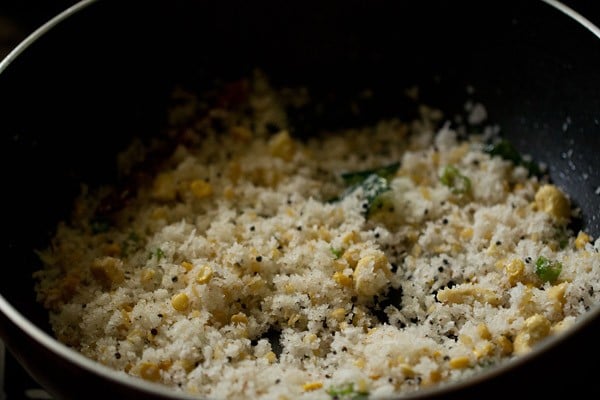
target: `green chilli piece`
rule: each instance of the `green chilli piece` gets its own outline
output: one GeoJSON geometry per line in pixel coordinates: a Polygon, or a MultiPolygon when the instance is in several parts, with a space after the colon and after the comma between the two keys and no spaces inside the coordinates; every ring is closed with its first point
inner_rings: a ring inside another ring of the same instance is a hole
{"type": "Polygon", "coordinates": [[[165,256],[165,255],[164,251],[160,248],[157,248],[156,251],[157,262],[160,262],[161,258],[165,256]]]}
{"type": "Polygon", "coordinates": [[[330,247],[330,249],[335,258],[336,259],[340,258],[343,253],[343,250],[341,249],[335,249],[334,247],[330,247]]]}
{"type": "Polygon", "coordinates": [[[327,390],[327,394],[334,400],[364,400],[368,399],[369,394],[368,392],[360,391],[354,389],[354,383],[349,382],[338,386],[332,386],[327,390]]]}
{"type": "Polygon", "coordinates": [[[547,282],[552,282],[556,281],[562,270],[562,264],[558,261],[548,259],[542,256],[541,256],[536,260],[535,267],[535,272],[542,281],[547,282]]]}
{"type": "Polygon", "coordinates": [[[471,182],[469,178],[462,174],[460,172],[457,168],[451,165],[447,165],[444,169],[440,177],[440,182],[444,185],[450,188],[451,192],[454,194],[461,195],[466,194],[471,192],[471,182]]]}
{"type": "Polygon", "coordinates": [[[148,258],[148,259],[152,259],[155,255],[158,263],[159,262],[165,255],[164,251],[160,248],[156,248],[155,252],[150,252],[148,258]]]}

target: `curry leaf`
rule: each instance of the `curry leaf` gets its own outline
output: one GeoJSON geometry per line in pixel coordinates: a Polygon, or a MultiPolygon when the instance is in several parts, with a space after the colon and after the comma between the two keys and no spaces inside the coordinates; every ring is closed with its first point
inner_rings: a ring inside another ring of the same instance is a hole
{"type": "Polygon", "coordinates": [[[378,176],[387,180],[390,180],[395,175],[400,165],[399,161],[394,163],[386,166],[377,168],[353,172],[347,172],[342,174],[341,176],[344,181],[347,185],[354,185],[359,184],[364,181],[372,175],[378,176]]]}
{"type": "Polygon", "coordinates": [[[384,200],[380,196],[391,189],[389,183],[396,173],[401,163],[397,162],[392,164],[377,168],[352,172],[343,173],[341,176],[345,183],[350,186],[344,192],[340,198],[342,198],[359,189],[362,189],[362,195],[365,201],[363,204],[363,212],[367,217],[375,210],[383,207],[384,200]]]}
{"type": "Polygon", "coordinates": [[[506,160],[510,161],[515,165],[519,165],[525,167],[528,171],[530,176],[538,176],[542,173],[539,167],[536,163],[528,160],[525,160],[512,144],[504,139],[495,143],[487,145],[483,150],[492,156],[498,156],[506,160]]]}

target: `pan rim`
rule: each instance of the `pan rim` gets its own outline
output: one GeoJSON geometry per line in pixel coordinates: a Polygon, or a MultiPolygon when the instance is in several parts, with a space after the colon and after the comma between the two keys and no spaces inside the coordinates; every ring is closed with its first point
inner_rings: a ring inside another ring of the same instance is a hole
{"type": "Polygon", "coordinates": [[[99,0],[81,0],[64,10],[44,23],[27,36],[10,51],[0,62],[0,74],[22,53],[45,34],[57,25],[69,17],[75,14],[81,10],[98,1],[99,0]]]}
{"type": "MultiPolygon", "coordinates": [[[[103,378],[142,392],[163,396],[172,399],[198,399],[198,397],[190,395],[184,392],[178,392],[169,387],[156,383],[146,381],[108,367],[87,357],[65,345],[37,326],[18,310],[0,293],[0,311],[9,321],[35,341],[51,352],[71,363],[103,378]]],[[[527,363],[560,344],[595,321],[600,320],[600,303],[579,317],[575,323],[564,333],[550,337],[545,340],[528,353],[456,382],[450,382],[436,387],[421,389],[417,392],[399,395],[398,399],[420,399],[435,395],[452,394],[466,387],[475,385],[501,375],[514,368],[527,363]]],[[[63,21],[100,0],[81,0],[50,19],[30,34],[0,61],[0,75],[14,61],[36,41],[63,21]]],[[[600,29],[584,16],[558,0],[540,0],[569,17],[600,39],[600,29]]]]}
{"type": "Polygon", "coordinates": [[[541,0],[571,18],[580,24],[588,30],[593,34],[600,39],[600,28],[593,23],[588,19],[581,14],[570,7],[561,2],[557,0],[541,0]]]}

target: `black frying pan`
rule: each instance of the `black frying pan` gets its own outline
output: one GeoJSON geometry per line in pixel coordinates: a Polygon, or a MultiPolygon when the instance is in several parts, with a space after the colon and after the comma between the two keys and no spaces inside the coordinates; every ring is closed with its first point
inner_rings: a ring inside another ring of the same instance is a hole
{"type": "MultiPolygon", "coordinates": [[[[549,175],[581,209],[581,218],[573,222],[573,229],[584,229],[595,238],[600,235],[600,30],[558,10],[562,4],[550,1],[331,1],[327,2],[161,1],[84,1],[51,21],[0,64],[0,99],[3,165],[5,251],[0,289],[0,337],[23,366],[56,398],[174,398],[169,390],[115,374],[52,340],[45,311],[35,302],[31,273],[40,266],[33,250],[44,247],[57,221],[66,217],[81,182],[99,184],[117,181],[114,156],[135,136],[146,138],[160,133],[165,117],[167,94],[176,82],[202,91],[216,78],[224,80],[245,76],[257,65],[267,71],[275,84],[308,85],[326,112],[295,116],[296,133],[309,134],[318,126],[331,128],[365,124],[390,115],[410,116],[415,107],[401,95],[405,88],[418,84],[425,102],[457,114],[469,98],[482,102],[488,109],[490,120],[501,126],[503,134],[519,150],[550,166],[549,175]],[[376,95],[362,108],[369,111],[356,117],[351,111],[350,102],[366,87],[376,95]],[[471,96],[465,89],[467,84],[475,89],[471,96]]],[[[447,389],[417,394],[422,396],[465,399],[493,396],[521,396],[568,395],[579,388],[599,394],[600,385],[593,380],[596,370],[581,363],[599,359],[598,330],[600,308],[596,306],[569,336],[553,339],[522,360],[447,389]]]]}

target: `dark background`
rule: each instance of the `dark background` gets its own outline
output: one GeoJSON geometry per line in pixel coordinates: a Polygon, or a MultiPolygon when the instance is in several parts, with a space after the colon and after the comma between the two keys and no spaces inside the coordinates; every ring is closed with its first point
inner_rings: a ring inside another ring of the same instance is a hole
{"type": "MultiPolygon", "coordinates": [[[[4,0],[0,2],[0,59],[4,57],[15,45],[30,33],[50,18],[63,10],[76,3],[76,0],[4,0]]],[[[585,17],[598,26],[600,26],[600,2],[597,0],[563,0],[562,3],[570,7],[585,17]]]]}

